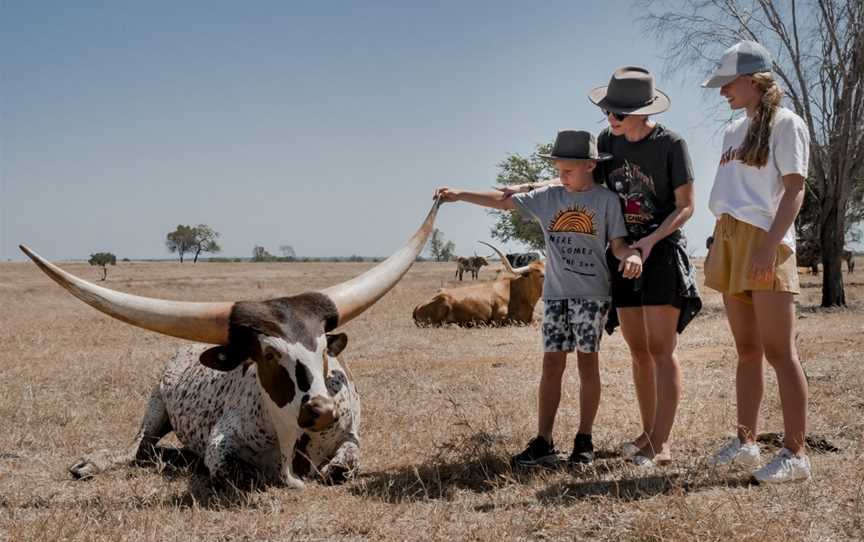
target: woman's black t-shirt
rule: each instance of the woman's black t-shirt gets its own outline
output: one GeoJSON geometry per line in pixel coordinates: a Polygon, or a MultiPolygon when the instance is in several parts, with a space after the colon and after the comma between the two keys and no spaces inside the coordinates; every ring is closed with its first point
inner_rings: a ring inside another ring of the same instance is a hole
{"type": "MultiPolygon", "coordinates": [[[[608,188],[617,194],[621,201],[629,239],[635,241],[655,231],[675,209],[675,189],[693,181],[693,170],[686,142],[677,134],[657,124],[649,135],[637,142],[628,142],[624,136],[614,136],[609,128],[600,133],[597,141],[598,151],[612,153],[613,159],[598,163],[594,176],[598,182],[605,182],[608,188]]],[[[675,232],[672,237],[680,236],[680,232],[675,232]]]]}

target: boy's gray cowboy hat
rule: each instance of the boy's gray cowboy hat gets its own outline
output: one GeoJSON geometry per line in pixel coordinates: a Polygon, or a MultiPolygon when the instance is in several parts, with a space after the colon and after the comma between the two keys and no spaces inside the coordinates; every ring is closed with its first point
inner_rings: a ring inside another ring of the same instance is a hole
{"type": "Polygon", "coordinates": [[[664,112],[670,107],[671,101],[667,95],[654,87],[654,77],[646,68],[632,66],[627,66],[616,69],[611,78],[608,86],[598,87],[589,92],[589,99],[600,108],[611,112],[632,115],[648,115],[664,112]]]}
{"type": "Polygon", "coordinates": [[[749,41],[742,41],[727,49],[723,54],[719,63],[711,77],[703,83],[701,87],[714,88],[721,87],[733,81],[741,75],[746,75],[761,72],[771,72],[773,67],[772,57],[768,50],[757,42],[749,41]]]}
{"type": "Polygon", "coordinates": [[[608,153],[598,153],[596,141],[593,135],[586,131],[563,130],[558,133],[552,150],[550,154],[539,154],[540,157],[552,160],[584,160],[588,159],[602,161],[612,158],[612,155],[608,153]]]}

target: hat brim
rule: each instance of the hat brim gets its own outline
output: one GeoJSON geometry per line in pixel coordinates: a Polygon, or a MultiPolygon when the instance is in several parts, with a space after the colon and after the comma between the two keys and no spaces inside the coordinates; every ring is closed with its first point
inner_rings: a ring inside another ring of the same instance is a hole
{"type": "Polygon", "coordinates": [[[742,75],[743,74],[737,74],[733,75],[716,75],[707,80],[701,84],[702,87],[707,88],[718,88],[730,83],[742,75]]]}
{"type": "Polygon", "coordinates": [[[613,155],[608,153],[599,153],[597,158],[593,158],[587,157],[583,158],[565,157],[558,156],[549,154],[538,154],[539,157],[550,160],[575,161],[576,160],[586,160],[605,161],[613,158],[613,155]]]}
{"type": "Polygon", "coordinates": [[[589,92],[589,100],[602,109],[617,113],[632,115],[648,115],[661,113],[669,109],[671,102],[670,98],[662,91],[655,89],[655,98],[652,103],[644,106],[634,107],[623,107],[607,102],[607,96],[608,86],[604,86],[595,88],[589,92]]]}

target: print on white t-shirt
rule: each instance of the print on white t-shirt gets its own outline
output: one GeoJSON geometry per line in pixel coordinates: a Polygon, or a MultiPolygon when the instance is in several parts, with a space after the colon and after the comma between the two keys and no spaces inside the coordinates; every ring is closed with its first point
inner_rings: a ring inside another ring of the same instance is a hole
{"type": "MultiPolygon", "coordinates": [[[[737,158],[737,151],[743,143],[750,125],[750,119],[746,116],[736,120],[725,131],[720,161],[709,200],[709,208],[718,219],[724,213],[768,232],[772,224],[781,198],[785,190],[781,176],[791,174],[808,175],[809,150],[810,140],[807,126],[799,116],[790,110],[780,106],[776,112],[770,136],[768,162],[762,169],[747,165],[737,158]]],[[[784,235],[782,242],[795,251],[794,224],[784,235]]]]}

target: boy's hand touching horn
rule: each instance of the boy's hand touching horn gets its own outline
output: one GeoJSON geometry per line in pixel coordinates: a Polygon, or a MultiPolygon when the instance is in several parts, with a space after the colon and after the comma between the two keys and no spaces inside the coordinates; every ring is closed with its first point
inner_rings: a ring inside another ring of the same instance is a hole
{"type": "Polygon", "coordinates": [[[443,186],[436,189],[435,193],[434,198],[439,198],[441,201],[448,202],[458,201],[460,193],[460,191],[446,186],[443,186]]]}

